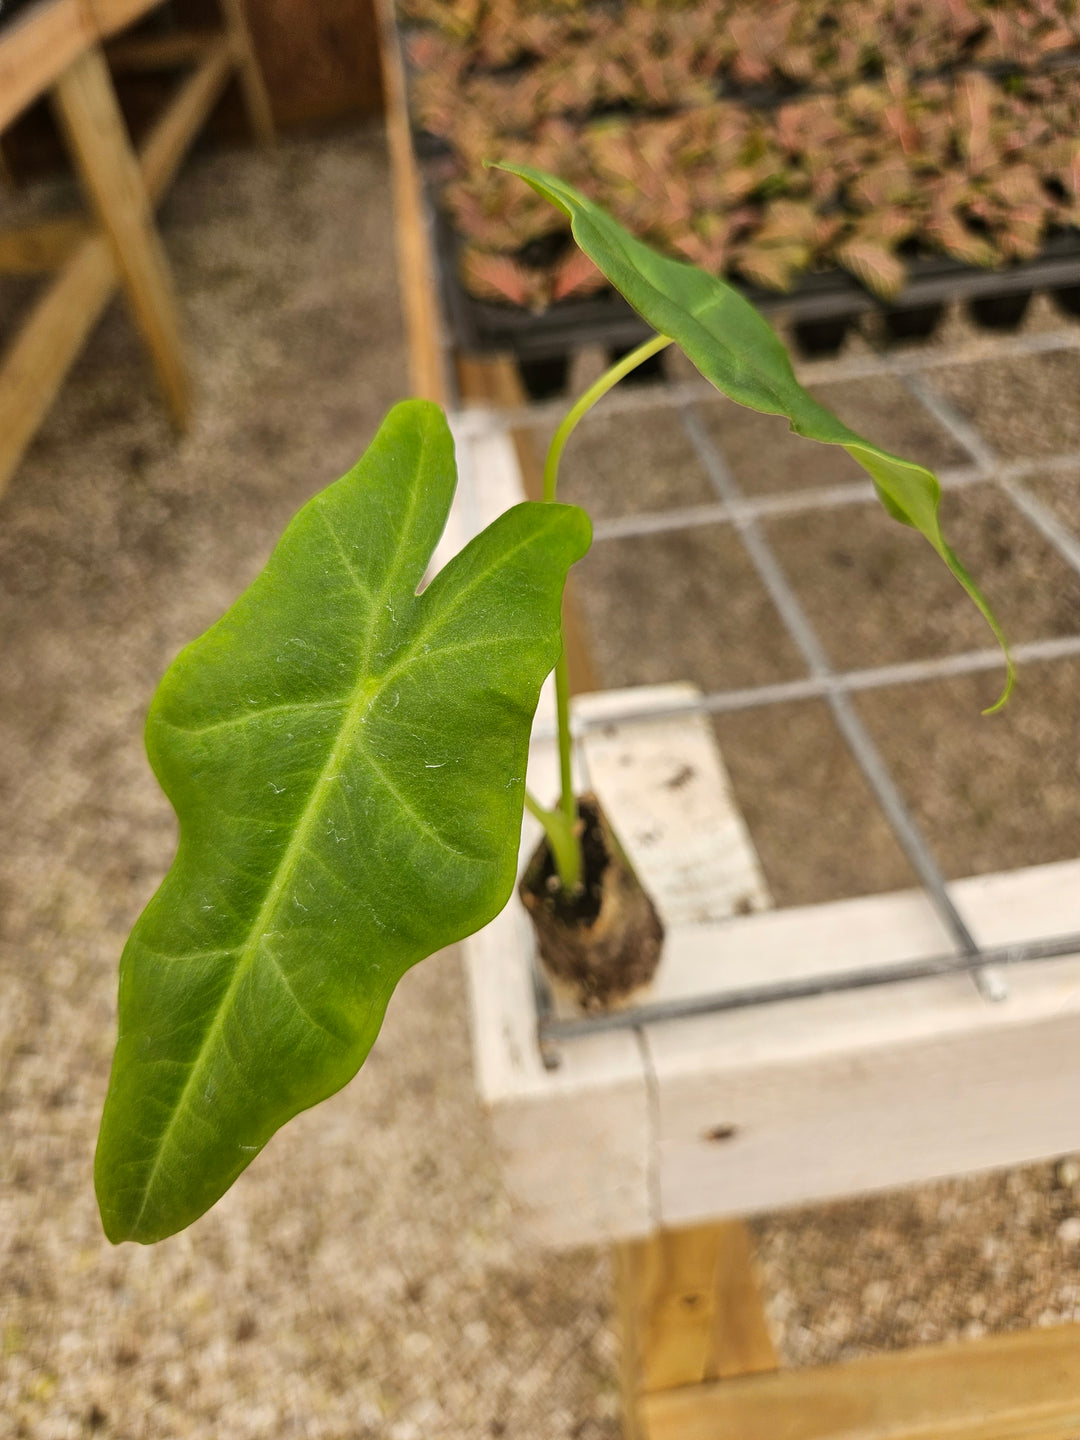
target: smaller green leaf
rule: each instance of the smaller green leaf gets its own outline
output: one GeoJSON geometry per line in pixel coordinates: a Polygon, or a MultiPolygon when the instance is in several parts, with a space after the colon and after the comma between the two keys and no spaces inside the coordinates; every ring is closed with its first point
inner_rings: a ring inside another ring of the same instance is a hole
{"type": "Polygon", "coordinates": [[[817,442],[840,445],[868,472],[887,511],[892,517],[921,531],[985,617],[1004,654],[1008,674],[1003,692],[991,711],[1000,708],[1011,691],[1015,674],[1005,638],[990,606],[945,539],[938,516],[942,489],[935,475],[925,467],[887,452],[850,429],[799,384],[784,346],[759,312],[733,286],[688,264],[663,256],[635,238],[602,210],[563,181],[527,166],[501,163],[495,167],[517,175],[569,217],[575,240],[611,283],[651,326],[677,343],[706,378],[728,397],[752,409],[785,416],[795,432],[817,442]]]}

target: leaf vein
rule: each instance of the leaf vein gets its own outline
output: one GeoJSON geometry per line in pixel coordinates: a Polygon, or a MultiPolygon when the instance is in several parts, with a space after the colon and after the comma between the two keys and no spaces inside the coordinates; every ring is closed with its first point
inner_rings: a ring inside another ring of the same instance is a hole
{"type": "Polygon", "coordinates": [[[323,508],[316,510],[318,518],[331,538],[346,570],[358,594],[370,603],[373,597],[371,588],[361,578],[345,548],[340,536],[323,508]]]}
{"type": "Polygon", "coordinates": [[[185,726],[160,715],[156,717],[157,721],[172,730],[187,735],[203,735],[230,728],[243,727],[255,721],[277,714],[312,711],[345,706],[349,703],[349,696],[333,696],[326,699],[283,703],[259,708],[200,726],[185,726]]]}
{"type": "Polygon", "coordinates": [[[489,858],[464,851],[453,846],[419,814],[378,763],[367,746],[362,746],[362,750],[367,764],[386,790],[397,802],[413,822],[415,827],[435,841],[440,847],[449,853],[475,863],[489,864],[494,863],[489,858]]]}

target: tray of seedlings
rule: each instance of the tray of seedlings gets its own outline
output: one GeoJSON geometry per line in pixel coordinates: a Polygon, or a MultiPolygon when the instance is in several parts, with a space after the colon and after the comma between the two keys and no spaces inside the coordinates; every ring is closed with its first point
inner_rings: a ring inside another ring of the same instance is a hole
{"type": "Polygon", "coordinates": [[[885,335],[899,340],[932,334],[947,302],[962,300],[977,323],[998,329],[1019,325],[1034,291],[1050,291],[1065,313],[1080,313],[1080,17],[1068,0],[1021,0],[1004,8],[984,0],[928,0],[916,10],[898,0],[742,0],[738,3],[538,5],[521,0],[401,0],[399,8],[416,146],[428,187],[445,305],[459,345],[473,351],[509,349],[549,385],[567,356],[586,343],[622,349],[642,337],[641,323],[570,241],[568,226],[483,163],[501,157],[560,173],[659,249],[726,276],[765,310],[784,311],[805,354],[834,352],[861,314],[882,312],[885,335]]]}

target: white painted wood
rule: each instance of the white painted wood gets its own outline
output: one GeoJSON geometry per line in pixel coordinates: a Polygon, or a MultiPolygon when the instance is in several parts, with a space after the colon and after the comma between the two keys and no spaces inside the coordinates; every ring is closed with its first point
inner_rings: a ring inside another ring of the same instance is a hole
{"type": "MultiPolygon", "coordinates": [[[[701,924],[771,907],[771,898],[746,826],[736,806],[707,716],[698,714],[620,724],[616,717],[600,729],[588,728],[580,743],[589,786],[601,796],[605,812],[647,890],[651,893],[666,927],[701,924]]],[[[576,698],[574,716],[593,722],[618,714],[630,702],[641,704],[642,690],[608,692],[576,698]]],[[[674,684],[650,688],[658,709],[690,703],[701,693],[691,684],[674,684]]]]}
{"type": "MultiPolygon", "coordinates": [[[[472,1013],[478,1089],[490,1108],[505,1179],[528,1235],[543,1244],[564,1246],[644,1235],[655,1227],[650,1105],[640,1041],[633,1032],[620,1032],[559,1045],[560,1068],[546,1072],[536,1046],[536,1015],[531,976],[532,932],[522,909],[513,901],[495,922],[465,944],[472,1013]]],[[[588,779],[610,805],[620,836],[665,914],[686,915],[689,903],[714,916],[749,894],[758,905],[770,901],[742,824],[724,826],[734,811],[710,733],[699,716],[634,722],[629,734],[592,732],[578,749],[588,779]],[[694,833],[698,821],[724,843],[719,862],[704,852],[694,833]],[[658,827],[668,836],[668,857],[662,860],[648,839],[658,827]],[[672,790],[670,781],[688,768],[694,773],[672,790]]],[[[554,803],[558,789],[558,761],[553,739],[534,742],[529,767],[529,786],[544,803],[554,803]]],[[[522,865],[539,838],[539,826],[527,816],[522,838],[522,865]]],[[[682,686],[634,693],[634,703],[654,697],[660,710],[682,686]]],[[[610,694],[575,701],[593,715],[616,699],[610,694]]],[[[546,696],[544,719],[551,720],[554,702],[546,696]]]]}
{"type": "MultiPolygon", "coordinates": [[[[1080,957],[1011,968],[1009,999],[995,1006],[980,998],[969,976],[942,977],[704,1016],[560,1043],[561,1067],[545,1071],[537,1046],[528,921],[515,900],[489,928],[466,943],[478,1089],[489,1108],[508,1184],[532,1238],[557,1246],[640,1236],[658,1225],[677,1226],[1080,1150],[1080,957]]],[[[580,742],[577,757],[669,923],[664,959],[650,999],[670,999],[891,964],[949,952],[949,938],[922,892],[906,892],[791,910],[731,915],[744,889],[757,907],[768,906],[768,894],[706,721],[695,715],[619,722],[626,693],[583,698],[581,712],[613,722],[580,742]],[[695,774],[671,786],[683,766],[695,774]]],[[[1080,860],[956,882],[950,892],[980,942],[996,945],[1080,931],[1080,860]]],[[[474,413],[458,429],[464,481],[442,557],[522,495],[513,447],[474,413]]],[[[543,802],[554,802],[558,784],[554,744],[549,737],[533,744],[528,783],[543,802]]],[[[633,692],[634,709],[669,706],[684,686],[633,692]]],[[[546,692],[537,726],[549,736],[554,706],[546,692]]],[[[530,820],[521,837],[524,855],[539,834],[530,820]]]]}
{"type": "Polygon", "coordinates": [[[648,1027],[646,1034],[657,1097],[657,1183],[662,1224],[675,1226],[1041,1159],[1080,1148],[1080,958],[1019,967],[1010,974],[1010,999],[996,1006],[982,999],[965,976],[907,983],[648,1027]]]}
{"type": "Polygon", "coordinates": [[[535,1008],[529,962],[533,936],[524,912],[515,898],[494,922],[464,944],[471,1013],[477,1088],[492,1115],[494,1134],[508,1191],[516,1203],[522,1228],[532,1240],[550,1247],[597,1243],[614,1234],[645,1235],[656,1225],[650,1198],[649,1100],[640,1041],[631,1031],[595,1036],[562,1049],[558,1070],[545,1070],[537,1045],[535,1008]]]}

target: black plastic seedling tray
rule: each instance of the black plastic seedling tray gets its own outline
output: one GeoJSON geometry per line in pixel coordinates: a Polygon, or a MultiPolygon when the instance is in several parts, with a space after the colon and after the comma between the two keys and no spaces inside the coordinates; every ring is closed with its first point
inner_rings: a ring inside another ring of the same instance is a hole
{"type": "MultiPolygon", "coordinates": [[[[900,297],[891,304],[884,303],[841,270],[807,275],[793,292],[781,295],[748,284],[739,287],[764,313],[781,312],[792,323],[799,348],[806,354],[826,354],[838,350],[850,326],[866,313],[882,313],[887,334],[895,340],[924,338],[934,332],[947,302],[964,301],[975,322],[992,329],[1011,329],[1019,324],[1034,291],[1050,291],[1063,311],[1080,317],[1080,231],[1068,231],[1050,238],[1039,257],[1004,269],[984,271],[945,257],[916,258],[909,263],[909,279],[900,297]]],[[[619,351],[637,343],[651,332],[618,293],[608,291],[581,299],[565,299],[538,313],[475,298],[464,289],[458,267],[459,242],[446,216],[435,211],[434,230],[444,304],[457,346],[469,353],[511,352],[536,379],[549,372],[553,384],[558,366],[581,347],[598,345],[619,351]]]]}
{"type": "MultiPolygon", "coordinates": [[[[884,303],[841,269],[805,276],[792,293],[780,294],[749,284],[737,285],[764,313],[781,313],[792,325],[796,344],[803,355],[829,355],[840,349],[850,327],[866,313],[881,313],[887,338],[898,340],[926,338],[937,328],[947,302],[964,301],[974,321],[989,329],[1012,329],[1020,324],[1034,291],[1049,291],[1063,312],[1080,317],[1080,229],[1051,236],[1039,257],[1000,270],[977,269],[947,257],[920,257],[908,261],[908,282],[896,302],[884,303]]],[[[587,346],[604,346],[614,356],[624,353],[652,332],[616,291],[560,301],[540,313],[476,298],[462,284],[459,265],[460,241],[447,215],[439,208],[433,174],[452,153],[444,140],[414,130],[414,146],[422,167],[429,171],[426,193],[443,302],[456,347],[467,353],[510,353],[518,359],[525,384],[535,399],[563,389],[571,355],[587,346]]],[[[771,91],[741,98],[758,106],[790,98],[771,91]]],[[[1078,63],[1076,50],[1049,60],[1045,69],[1078,63]]]]}

